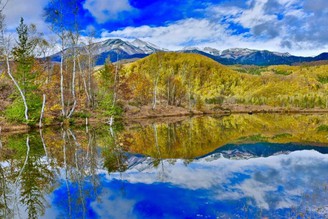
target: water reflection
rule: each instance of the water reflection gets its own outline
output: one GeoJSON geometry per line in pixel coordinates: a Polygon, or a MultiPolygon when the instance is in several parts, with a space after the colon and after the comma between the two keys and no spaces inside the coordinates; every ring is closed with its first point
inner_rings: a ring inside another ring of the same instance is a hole
{"type": "Polygon", "coordinates": [[[207,117],[194,118],[174,123],[164,123],[156,124],[156,129],[151,125],[143,125],[143,123],[127,128],[119,134],[119,142],[123,145],[130,151],[161,159],[166,158],[179,158],[192,159],[210,153],[216,149],[227,144],[235,143],[256,142],[287,143],[291,142],[296,143],[316,145],[328,145],[328,131],[321,131],[320,127],[328,127],[328,115],[290,115],[264,114],[262,115],[234,115],[219,118],[207,117]]]}
{"type": "Polygon", "coordinates": [[[211,117],[193,118],[178,122],[155,123],[150,121],[146,125],[143,121],[134,124],[112,129],[108,127],[93,127],[69,129],[43,130],[26,134],[6,135],[1,136],[0,159],[0,218],[7,218],[165,218],[194,218],[198,217],[221,218],[303,217],[324,218],[328,217],[328,175],[326,171],[328,166],[328,134],[325,128],[328,123],[328,117],[324,115],[233,115],[228,117],[216,118],[211,117]]]}

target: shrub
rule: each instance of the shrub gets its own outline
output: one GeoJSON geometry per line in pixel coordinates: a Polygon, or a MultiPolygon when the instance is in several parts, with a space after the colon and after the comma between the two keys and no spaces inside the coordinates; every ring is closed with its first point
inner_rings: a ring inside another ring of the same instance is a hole
{"type": "Polygon", "coordinates": [[[9,121],[22,123],[26,123],[29,125],[34,125],[38,122],[42,105],[41,98],[36,95],[30,95],[27,99],[28,109],[29,121],[25,121],[25,109],[24,104],[21,98],[16,98],[12,104],[5,110],[5,116],[9,121]]]}

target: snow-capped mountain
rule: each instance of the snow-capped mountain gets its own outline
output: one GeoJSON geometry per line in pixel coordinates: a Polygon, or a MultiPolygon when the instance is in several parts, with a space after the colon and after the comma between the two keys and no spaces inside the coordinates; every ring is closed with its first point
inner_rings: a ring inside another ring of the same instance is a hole
{"type": "Polygon", "coordinates": [[[316,61],[323,60],[328,60],[328,53],[323,53],[318,56],[314,57],[307,57],[293,56],[288,53],[273,52],[266,50],[256,50],[245,48],[234,48],[221,51],[211,48],[207,47],[203,49],[199,49],[195,47],[191,49],[183,50],[178,52],[197,53],[209,57],[222,64],[227,65],[241,64],[244,65],[258,65],[262,66],[273,65],[278,65],[285,64],[290,65],[296,63],[316,61]]]}
{"type": "Polygon", "coordinates": [[[221,51],[218,50],[214,48],[209,47],[205,47],[203,50],[203,52],[205,52],[212,55],[216,56],[220,56],[221,55],[221,51]]]}
{"type": "Polygon", "coordinates": [[[97,46],[97,51],[98,55],[105,52],[111,51],[115,51],[125,53],[130,55],[141,54],[149,54],[153,53],[157,51],[161,51],[162,49],[151,43],[139,40],[140,39],[135,39],[135,40],[131,42],[120,40],[122,39],[108,39],[108,40],[97,43],[96,48],[97,46]]]}
{"type": "Polygon", "coordinates": [[[97,55],[98,55],[105,52],[112,51],[123,52],[129,55],[140,54],[146,53],[143,50],[132,44],[128,42],[126,42],[120,39],[110,39],[105,41],[104,41],[97,44],[97,55]]]}
{"type": "MultiPolygon", "coordinates": [[[[197,53],[209,57],[222,64],[229,65],[239,64],[246,65],[270,65],[289,64],[315,61],[328,60],[328,52],[315,57],[305,57],[293,56],[288,53],[273,52],[266,50],[257,50],[245,48],[234,48],[221,51],[210,47],[201,48],[195,47],[188,47],[176,52],[197,53]]],[[[108,57],[113,62],[120,60],[143,58],[158,51],[169,51],[151,43],[136,39],[132,41],[124,41],[120,39],[109,39],[104,41],[93,44],[94,52],[97,58],[96,65],[103,65],[108,57]]],[[[55,61],[60,61],[60,52],[50,57],[55,61]]],[[[81,46],[79,49],[83,52],[85,49],[81,46]]]]}
{"type": "MultiPolygon", "coordinates": [[[[111,62],[115,62],[120,60],[127,59],[143,58],[157,51],[161,51],[162,49],[148,42],[142,41],[138,39],[131,42],[127,41],[124,41],[120,39],[109,39],[104,41],[103,41],[92,44],[93,53],[96,57],[96,65],[102,65],[107,61],[105,60],[109,58],[111,62]]],[[[57,53],[51,56],[53,61],[60,61],[60,53],[57,53]]],[[[79,47],[80,52],[82,53],[86,51],[86,47],[79,47]]],[[[66,49],[66,54],[69,54],[70,49],[66,49]]]]}
{"type": "Polygon", "coordinates": [[[223,58],[232,59],[237,59],[242,57],[247,56],[255,52],[257,50],[253,50],[245,48],[233,48],[231,49],[223,50],[221,54],[219,55],[223,58]]]}
{"type": "Polygon", "coordinates": [[[131,44],[144,52],[144,53],[149,54],[153,53],[157,51],[161,51],[165,49],[162,49],[151,43],[143,41],[139,39],[135,39],[135,40],[131,42],[131,44]]]}

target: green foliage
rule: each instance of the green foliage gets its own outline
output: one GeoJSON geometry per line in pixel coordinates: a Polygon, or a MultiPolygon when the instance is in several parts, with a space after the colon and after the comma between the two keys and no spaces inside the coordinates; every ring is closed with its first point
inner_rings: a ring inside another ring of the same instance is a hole
{"type": "Polygon", "coordinates": [[[325,131],[323,132],[328,132],[328,125],[322,125],[318,127],[318,131],[320,132],[325,131]]]}
{"type": "Polygon", "coordinates": [[[22,123],[25,122],[24,111],[25,110],[23,102],[21,99],[16,99],[5,111],[5,117],[9,120],[13,122],[18,122],[22,123]]]}
{"type": "Polygon", "coordinates": [[[42,104],[39,96],[40,96],[38,91],[39,85],[37,78],[39,76],[39,72],[35,69],[35,59],[33,53],[33,51],[36,45],[30,35],[30,31],[28,27],[24,22],[24,18],[21,18],[20,24],[17,30],[19,40],[16,47],[14,47],[12,52],[16,64],[14,69],[14,73],[18,83],[22,90],[22,91],[25,96],[28,108],[29,121],[25,121],[24,115],[25,109],[23,102],[20,95],[14,93],[11,95],[13,98],[13,104],[8,107],[5,112],[5,116],[11,121],[20,122],[24,122],[30,125],[34,125],[37,121],[40,115],[41,105],[42,104]]]}
{"type": "Polygon", "coordinates": [[[326,76],[318,76],[317,80],[321,83],[323,84],[327,84],[328,82],[328,75],[326,76]]]}
{"type": "Polygon", "coordinates": [[[24,22],[24,18],[21,18],[20,24],[18,28],[16,29],[18,34],[19,39],[17,46],[13,48],[13,54],[14,58],[17,63],[17,68],[15,73],[19,84],[22,88],[24,94],[31,92],[36,89],[35,84],[35,78],[37,77],[37,73],[32,71],[34,60],[33,51],[36,45],[34,41],[30,39],[30,35],[28,27],[24,22]]]}
{"type": "Polygon", "coordinates": [[[76,111],[78,112],[75,112],[73,116],[77,118],[85,118],[83,119],[87,118],[90,118],[91,115],[90,112],[80,111],[76,111]]]}
{"type": "Polygon", "coordinates": [[[252,75],[261,75],[262,73],[262,72],[266,71],[266,68],[261,66],[244,66],[238,65],[236,66],[231,66],[232,69],[240,73],[244,73],[252,75]]]}
{"type": "Polygon", "coordinates": [[[280,133],[282,134],[278,134],[272,137],[272,139],[281,139],[285,138],[292,137],[292,135],[288,133],[280,133]]]}
{"type": "Polygon", "coordinates": [[[276,69],[275,69],[272,71],[276,74],[283,75],[290,75],[292,72],[284,70],[276,69]]]}
{"type": "Polygon", "coordinates": [[[13,103],[5,110],[5,117],[9,120],[13,122],[23,123],[28,122],[26,123],[30,125],[34,125],[38,122],[42,105],[42,101],[41,101],[40,97],[33,95],[34,96],[29,96],[27,97],[27,101],[29,109],[29,121],[25,121],[24,113],[25,109],[23,102],[20,98],[15,99],[13,103]]]}
{"type": "Polygon", "coordinates": [[[267,137],[260,135],[262,134],[256,134],[258,135],[253,135],[245,137],[240,138],[239,140],[247,142],[249,141],[252,142],[263,142],[267,141],[267,137]]]}
{"type": "Polygon", "coordinates": [[[98,108],[102,111],[105,116],[121,116],[122,112],[123,112],[122,107],[115,102],[114,104],[114,95],[115,77],[115,73],[116,67],[111,63],[107,62],[104,67],[104,68],[99,71],[99,79],[98,77],[99,88],[97,98],[99,103],[98,104],[98,108]]]}
{"type": "Polygon", "coordinates": [[[216,97],[208,99],[205,100],[205,103],[210,104],[219,104],[219,105],[223,104],[223,103],[225,99],[225,97],[223,96],[219,96],[217,97],[216,97]]]}
{"type": "Polygon", "coordinates": [[[107,110],[103,111],[103,115],[106,116],[111,116],[120,117],[122,115],[123,111],[122,107],[116,105],[114,106],[110,105],[112,106],[106,107],[106,109],[107,110]]]}

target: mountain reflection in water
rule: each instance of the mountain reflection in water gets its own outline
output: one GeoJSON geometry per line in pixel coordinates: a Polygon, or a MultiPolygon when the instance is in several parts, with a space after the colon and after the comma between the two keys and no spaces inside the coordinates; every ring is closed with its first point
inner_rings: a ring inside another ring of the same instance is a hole
{"type": "Polygon", "coordinates": [[[0,141],[0,218],[196,218],[200,217],[211,218],[286,218],[295,217],[328,218],[328,146],[328,117],[323,115],[232,115],[227,117],[217,118],[210,117],[192,118],[175,123],[161,123],[137,124],[117,127],[113,129],[106,127],[93,127],[70,129],[46,130],[24,134],[2,135],[0,141]]]}

